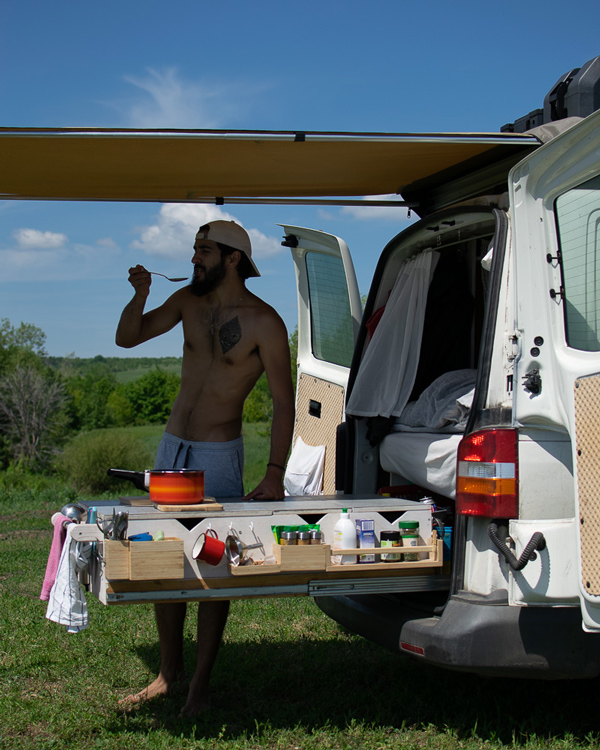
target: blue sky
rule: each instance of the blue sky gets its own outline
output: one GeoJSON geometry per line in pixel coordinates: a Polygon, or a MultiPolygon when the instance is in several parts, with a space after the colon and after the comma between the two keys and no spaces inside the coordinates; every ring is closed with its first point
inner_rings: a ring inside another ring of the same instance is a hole
{"type": "MultiPolygon", "coordinates": [[[[0,18],[0,126],[190,127],[200,128],[422,132],[498,131],[502,125],[542,106],[545,95],[562,74],[599,54],[600,3],[596,2],[441,2],[306,0],[302,3],[183,0],[106,0],[102,3],[40,0],[4,3],[0,18]]],[[[45,331],[50,355],[159,356],[181,354],[181,330],[127,352],[114,345],[114,330],[121,310],[131,296],[126,269],[139,262],[151,269],[178,276],[189,273],[193,236],[200,223],[225,215],[242,223],[251,233],[262,278],[249,281],[249,288],[278,309],[291,332],[297,322],[294,277],[289,251],[281,247],[280,222],[317,228],[345,238],[353,254],[361,291],[366,294],[379,252],[407,223],[405,211],[279,206],[212,207],[183,205],[58,203],[0,201],[0,318],[33,323],[45,331]]],[[[159,305],[176,287],[159,278],[153,283],[149,306],[159,305]]]]}

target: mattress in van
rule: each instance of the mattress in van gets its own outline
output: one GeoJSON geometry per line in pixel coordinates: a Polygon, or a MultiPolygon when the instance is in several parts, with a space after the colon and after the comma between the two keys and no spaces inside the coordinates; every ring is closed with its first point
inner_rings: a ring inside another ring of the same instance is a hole
{"type": "Polygon", "coordinates": [[[456,488],[456,468],[458,447],[463,435],[454,433],[400,432],[392,432],[385,437],[380,445],[380,463],[384,471],[397,475],[413,483],[454,500],[456,488]]]}

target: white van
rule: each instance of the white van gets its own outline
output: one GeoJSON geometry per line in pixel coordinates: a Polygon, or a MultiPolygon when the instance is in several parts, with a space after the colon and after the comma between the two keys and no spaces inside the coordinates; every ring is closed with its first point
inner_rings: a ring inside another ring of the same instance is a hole
{"type": "MultiPolygon", "coordinates": [[[[299,350],[296,441],[326,446],[323,493],[337,498],[388,495],[414,501],[421,513],[428,502],[448,550],[445,573],[426,589],[402,570],[402,593],[332,596],[333,587],[316,601],[327,614],[366,637],[428,663],[485,674],[537,677],[593,677],[600,673],[600,111],[600,57],[563,76],[547,97],[545,105],[498,133],[380,134],[0,128],[0,194],[3,199],[36,199],[243,203],[360,201],[359,197],[397,193],[421,219],[390,241],[381,254],[363,315],[348,248],[342,240],[314,230],[286,226],[284,243],[292,249],[299,289],[299,350]]],[[[191,599],[207,592],[197,580],[181,595],[191,599]]],[[[277,582],[270,595],[291,593],[277,582]]],[[[161,591],[172,598],[178,587],[161,591]]]]}
{"type": "MultiPolygon", "coordinates": [[[[432,664],[485,674],[537,677],[591,677],[600,673],[600,249],[600,111],[581,120],[557,123],[551,140],[501,174],[498,165],[440,179],[440,175],[401,191],[423,218],[392,239],[381,254],[353,349],[353,329],[359,316],[357,290],[346,245],[332,236],[287,226],[285,243],[293,248],[299,284],[300,337],[297,433],[345,403],[345,422],[338,428],[335,485],[337,493],[383,493],[431,502],[452,553],[452,573],[449,591],[323,598],[315,600],[328,615],[367,638],[432,664]]],[[[593,71],[598,108],[600,57],[584,66],[586,75],[593,71]]]]}

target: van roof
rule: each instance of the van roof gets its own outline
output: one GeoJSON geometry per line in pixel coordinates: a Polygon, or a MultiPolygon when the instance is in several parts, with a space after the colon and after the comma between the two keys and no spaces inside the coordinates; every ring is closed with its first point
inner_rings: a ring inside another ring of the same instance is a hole
{"type": "Polygon", "coordinates": [[[0,199],[196,202],[234,203],[239,202],[299,202],[310,198],[353,197],[410,193],[410,186],[438,175],[464,174],[467,169],[520,160],[541,142],[533,135],[505,133],[427,133],[423,134],[266,131],[183,130],[129,130],[82,128],[4,128],[0,128],[0,199]]]}

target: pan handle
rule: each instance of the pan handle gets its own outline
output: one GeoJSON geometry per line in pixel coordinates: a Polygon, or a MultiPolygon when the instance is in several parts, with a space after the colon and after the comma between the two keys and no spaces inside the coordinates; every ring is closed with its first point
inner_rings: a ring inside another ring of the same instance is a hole
{"type": "Polygon", "coordinates": [[[144,472],[128,470],[115,469],[111,468],[107,470],[107,475],[118,478],[125,479],[132,482],[136,488],[146,491],[149,491],[149,472],[144,472]]]}

